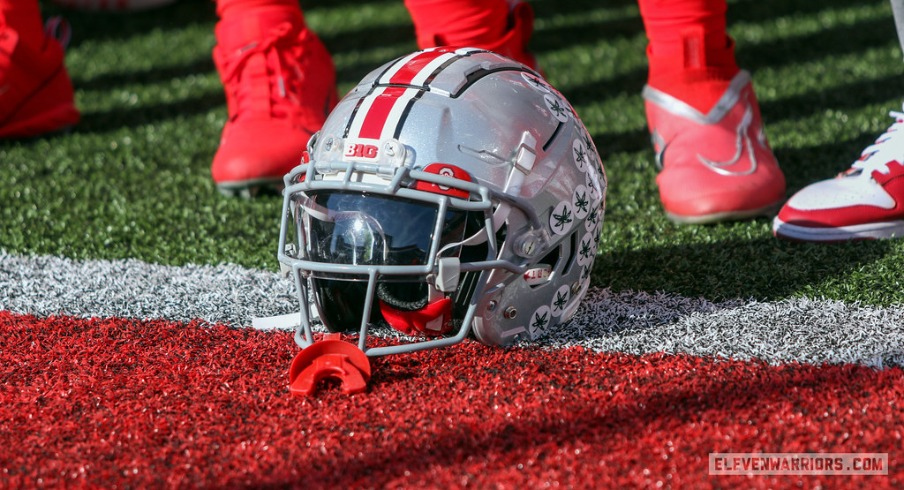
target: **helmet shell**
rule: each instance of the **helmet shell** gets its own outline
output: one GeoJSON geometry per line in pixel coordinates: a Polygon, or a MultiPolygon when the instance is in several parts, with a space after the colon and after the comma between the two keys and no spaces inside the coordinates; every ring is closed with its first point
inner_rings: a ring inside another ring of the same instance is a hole
{"type": "MultiPolygon", "coordinates": [[[[564,96],[528,67],[494,53],[471,48],[435,48],[414,53],[388,63],[370,73],[342,99],[309,145],[310,163],[321,168],[340,168],[349,161],[424,171],[439,164],[467,174],[473,182],[493,195],[491,232],[498,240],[492,257],[498,265],[482,275],[477,295],[467,300],[474,310],[469,327],[480,341],[493,345],[508,345],[520,337],[536,338],[571,318],[587,290],[599,240],[607,183],[600,157],[584,125],[564,96]]],[[[391,176],[360,172],[351,179],[339,170],[332,177],[328,171],[322,179],[352,180],[361,184],[373,183],[373,192],[382,192],[391,176]]]]}

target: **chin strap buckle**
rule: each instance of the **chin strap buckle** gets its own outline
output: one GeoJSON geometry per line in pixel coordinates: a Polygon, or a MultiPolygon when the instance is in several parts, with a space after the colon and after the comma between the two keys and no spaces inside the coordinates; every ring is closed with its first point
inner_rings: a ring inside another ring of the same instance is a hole
{"type": "Polygon", "coordinates": [[[334,379],[340,382],[340,391],[345,394],[352,394],[365,391],[371,375],[371,367],[367,355],[355,345],[341,340],[341,334],[337,333],[325,334],[323,339],[314,343],[297,354],[291,365],[289,373],[289,390],[291,395],[299,398],[311,395],[316,391],[319,382],[326,379],[334,379]]]}

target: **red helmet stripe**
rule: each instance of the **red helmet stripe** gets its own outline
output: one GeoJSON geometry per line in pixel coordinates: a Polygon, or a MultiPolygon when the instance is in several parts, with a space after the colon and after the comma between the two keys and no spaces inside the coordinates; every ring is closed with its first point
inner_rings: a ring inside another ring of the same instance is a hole
{"type": "Polygon", "coordinates": [[[403,121],[412,100],[422,94],[427,88],[425,84],[456,59],[468,55],[471,51],[457,51],[447,48],[438,48],[412,54],[402,58],[385,71],[378,79],[370,94],[365,97],[350,122],[347,136],[354,138],[385,139],[397,136],[399,126],[403,121]]]}
{"type": "Polygon", "coordinates": [[[422,85],[424,81],[436,68],[449,59],[457,56],[453,51],[446,49],[437,49],[421,52],[406,62],[400,65],[395,73],[389,72],[385,74],[381,79],[381,83],[409,85],[422,85]]]}
{"type": "Polygon", "coordinates": [[[371,95],[372,99],[370,106],[366,111],[357,137],[363,138],[382,139],[382,133],[390,116],[399,99],[407,92],[412,90],[399,87],[387,87],[379,94],[371,95]]]}

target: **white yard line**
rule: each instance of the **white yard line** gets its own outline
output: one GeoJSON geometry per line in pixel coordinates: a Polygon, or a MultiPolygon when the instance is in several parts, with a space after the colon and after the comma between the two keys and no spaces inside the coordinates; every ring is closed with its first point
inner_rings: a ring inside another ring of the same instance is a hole
{"type": "MultiPolygon", "coordinates": [[[[701,298],[688,298],[673,294],[627,291],[617,292],[593,287],[573,320],[560,330],[530,345],[557,347],[579,345],[598,351],[642,354],[660,352],[712,355],[742,359],[757,358],[772,363],[797,362],[814,363],[855,363],[875,366],[904,365],[904,308],[864,306],[829,300],[796,299],[768,302],[736,300],[714,303],[701,298]]],[[[184,321],[199,320],[249,327],[253,318],[288,314],[297,310],[292,282],[274,273],[230,265],[177,267],[154,265],[135,260],[106,261],[102,260],[78,261],[46,256],[32,257],[12,255],[0,251],[0,310],[40,316],[114,317],[184,321]]]]}

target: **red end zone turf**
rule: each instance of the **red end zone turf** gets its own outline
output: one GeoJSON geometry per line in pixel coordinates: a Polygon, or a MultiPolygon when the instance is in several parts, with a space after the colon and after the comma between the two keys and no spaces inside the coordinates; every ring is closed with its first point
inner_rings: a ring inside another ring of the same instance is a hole
{"type": "Polygon", "coordinates": [[[645,487],[851,487],[887,488],[904,486],[904,467],[901,463],[904,382],[900,367],[880,371],[858,366],[771,365],[685,356],[602,354],[582,350],[494,349],[472,342],[447,349],[376,360],[369,392],[349,397],[328,389],[305,401],[293,400],[287,392],[287,369],[296,351],[290,334],[156,321],[43,319],[0,312],[0,487],[66,486],[89,487],[289,487],[306,488],[389,487],[444,488],[464,486],[522,488],[553,486],[592,488],[645,487]],[[707,476],[709,452],[889,452],[889,476],[707,476]]]}

